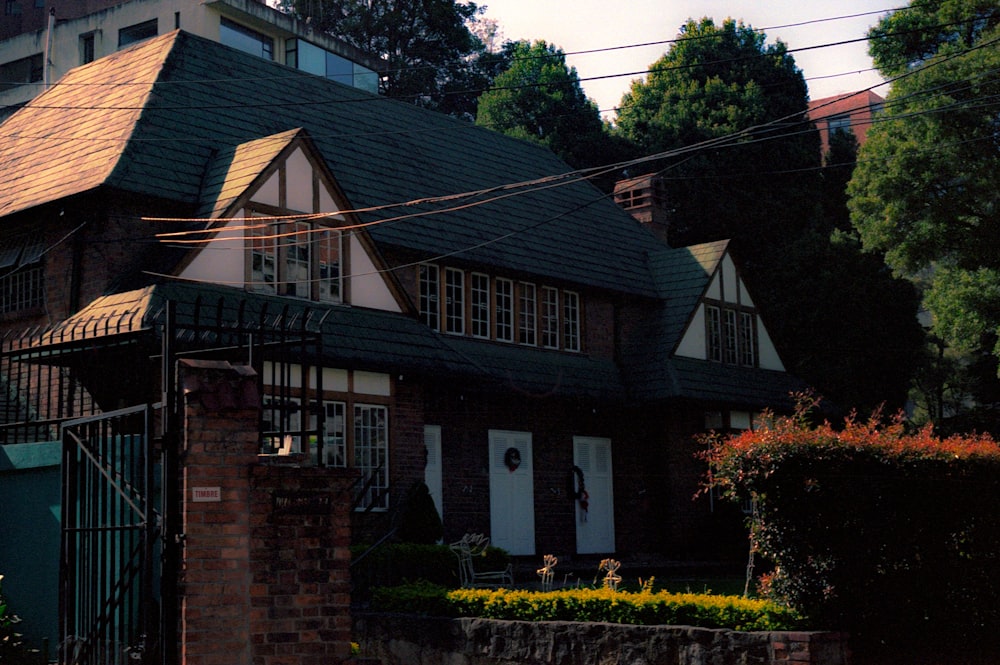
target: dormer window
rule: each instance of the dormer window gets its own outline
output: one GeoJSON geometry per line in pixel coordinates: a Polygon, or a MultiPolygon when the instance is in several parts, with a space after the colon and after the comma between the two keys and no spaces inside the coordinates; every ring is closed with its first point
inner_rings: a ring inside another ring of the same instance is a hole
{"type": "Polygon", "coordinates": [[[758,366],[755,327],[756,316],[751,312],[735,307],[712,305],[705,305],[707,359],[726,364],[753,367],[758,366]]]}
{"type": "Polygon", "coordinates": [[[341,234],[338,230],[304,222],[285,223],[256,225],[248,231],[250,235],[248,263],[249,267],[248,286],[252,291],[326,302],[340,302],[342,294],[341,285],[341,234]]]}

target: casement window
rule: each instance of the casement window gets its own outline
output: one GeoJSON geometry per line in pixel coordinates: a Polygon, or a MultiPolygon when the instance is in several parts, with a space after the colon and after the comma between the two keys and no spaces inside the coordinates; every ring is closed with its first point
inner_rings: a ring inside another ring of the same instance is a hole
{"type": "Polygon", "coordinates": [[[536,288],[534,284],[528,283],[519,283],[518,329],[518,343],[535,346],[537,342],[537,309],[536,288]]]}
{"type": "Polygon", "coordinates": [[[706,356],[708,360],[728,364],[752,367],[757,366],[757,353],[755,327],[755,315],[751,312],[729,307],[724,308],[714,305],[705,305],[706,321],[706,356]]]}
{"type": "Polygon", "coordinates": [[[345,411],[346,403],[339,401],[323,401],[322,406],[322,427],[316,436],[316,441],[311,440],[310,451],[310,458],[313,463],[323,466],[340,467],[347,467],[347,444],[345,411]],[[319,440],[324,445],[318,446],[319,440]]]}
{"type": "Polygon", "coordinates": [[[470,313],[471,333],[475,338],[490,338],[491,309],[490,304],[490,279],[488,275],[480,273],[472,273],[470,277],[470,313]]]}
{"type": "Polygon", "coordinates": [[[389,505],[388,500],[388,425],[387,409],[384,405],[356,404],[354,408],[354,467],[360,471],[362,476],[357,502],[359,509],[387,509],[389,505]]]}
{"type": "Polygon", "coordinates": [[[261,420],[262,451],[267,454],[285,455],[302,452],[301,409],[299,400],[268,395],[263,397],[261,420]]]}
{"type": "Polygon", "coordinates": [[[248,263],[248,286],[251,290],[263,293],[282,295],[326,302],[341,302],[342,292],[341,233],[337,230],[320,227],[304,221],[284,224],[261,224],[249,230],[248,263]]]}
{"type": "Polygon", "coordinates": [[[447,333],[464,334],[465,328],[464,271],[452,268],[445,268],[445,329],[447,333]]]}
{"type": "Polygon", "coordinates": [[[541,341],[543,347],[553,349],[559,348],[559,294],[558,289],[551,287],[541,287],[541,341]]]}
{"type": "Polygon", "coordinates": [[[436,265],[419,265],[419,307],[421,322],[435,330],[439,329],[440,316],[439,307],[439,292],[440,288],[439,277],[439,270],[436,265]]]}
{"type": "Polygon", "coordinates": [[[511,280],[503,278],[496,278],[495,283],[496,336],[496,340],[512,342],[514,338],[514,284],[511,280]]]}
{"type": "Polygon", "coordinates": [[[577,293],[570,291],[563,291],[563,348],[568,351],[580,351],[580,308],[579,297],[577,293]]]}
{"type": "Polygon", "coordinates": [[[250,28],[239,24],[225,17],[220,18],[220,43],[229,46],[250,54],[270,60],[274,60],[274,40],[270,37],[250,28]]]}
{"type": "Polygon", "coordinates": [[[157,19],[155,18],[150,20],[120,29],[118,33],[118,48],[120,49],[128,45],[141,41],[155,37],[158,33],[158,26],[157,19]]]}
{"type": "Polygon", "coordinates": [[[42,306],[45,302],[44,243],[40,237],[17,236],[0,246],[0,313],[16,312],[42,306]]]}
{"type": "Polygon", "coordinates": [[[79,40],[80,60],[81,64],[86,64],[94,61],[96,56],[95,41],[95,33],[94,31],[83,34],[80,35],[79,40]]]}

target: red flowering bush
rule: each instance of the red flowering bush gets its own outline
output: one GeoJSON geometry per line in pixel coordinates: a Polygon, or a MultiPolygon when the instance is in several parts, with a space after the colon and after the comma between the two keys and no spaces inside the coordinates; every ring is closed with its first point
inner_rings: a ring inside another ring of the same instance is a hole
{"type": "Polygon", "coordinates": [[[751,527],[756,548],[775,566],[763,583],[768,593],[810,617],[815,626],[849,630],[860,639],[935,641],[945,637],[973,639],[987,635],[1000,621],[1000,605],[995,600],[1000,587],[1000,445],[986,435],[935,437],[930,427],[909,433],[900,417],[885,423],[877,416],[863,422],[849,417],[840,429],[827,422],[811,425],[808,415],[817,401],[806,395],[793,416],[773,419],[767,427],[727,437],[708,437],[705,457],[711,470],[707,484],[734,498],[755,498],[758,513],[751,527]]]}

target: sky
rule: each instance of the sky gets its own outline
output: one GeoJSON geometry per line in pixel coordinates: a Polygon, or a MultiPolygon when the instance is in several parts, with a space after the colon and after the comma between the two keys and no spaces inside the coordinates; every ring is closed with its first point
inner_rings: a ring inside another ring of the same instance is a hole
{"type": "MultiPolygon", "coordinates": [[[[604,111],[616,107],[632,81],[668,50],[669,43],[575,55],[570,53],[672,40],[688,18],[711,17],[717,24],[729,16],[757,29],[764,29],[769,45],[779,39],[787,45],[806,78],[812,100],[865,89],[882,83],[868,56],[866,42],[798,51],[807,47],[859,39],[888,11],[907,4],[901,0],[620,0],[479,0],[478,5],[486,7],[485,17],[498,20],[502,40],[544,40],[568,53],[567,64],[576,68],[586,94],[604,111]]],[[[603,113],[604,119],[611,119],[614,113],[603,113]]],[[[885,95],[885,86],[874,90],[885,95]]]]}

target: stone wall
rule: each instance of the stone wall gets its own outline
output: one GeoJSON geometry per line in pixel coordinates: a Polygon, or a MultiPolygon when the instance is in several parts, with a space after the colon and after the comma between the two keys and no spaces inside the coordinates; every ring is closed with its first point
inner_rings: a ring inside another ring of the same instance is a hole
{"type": "Polygon", "coordinates": [[[847,637],[844,633],[824,632],[746,632],[678,626],[639,626],[599,623],[505,621],[471,618],[451,619],[368,613],[355,615],[355,636],[360,642],[362,654],[386,665],[427,665],[445,663],[454,665],[849,665],[847,637]]]}

